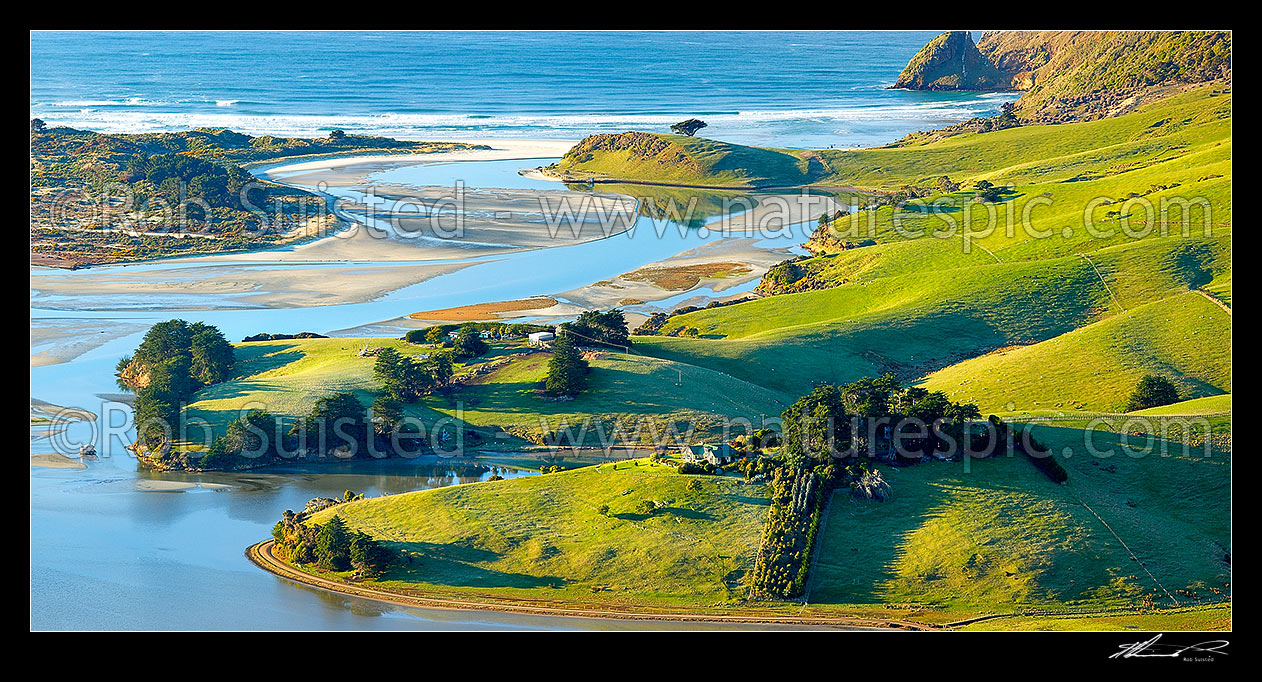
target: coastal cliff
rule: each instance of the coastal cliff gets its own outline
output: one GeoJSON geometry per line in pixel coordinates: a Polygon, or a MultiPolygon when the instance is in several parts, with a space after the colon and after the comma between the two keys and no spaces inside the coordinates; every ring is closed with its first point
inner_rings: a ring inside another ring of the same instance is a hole
{"type": "Polygon", "coordinates": [[[1008,89],[1011,81],[981,54],[968,31],[947,31],[932,40],[913,57],[901,73],[894,87],[917,90],[942,91],[964,90],[970,91],[1008,89]]]}
{"type": "Polygon", "coordinates": [[[1049,123],[1106,118],[1132,111],[1137,105],[1178,92],[1193,84],[1217,80],[1230,84],[1231,35],[1226,32],[1204,31],[986,31],[974,46],[970,33],[950,30],[935,38],[910,60],[894,87],[921,90],[1013,90],[1023,92],[1013,112],[1025,121],[1049,123]]]}

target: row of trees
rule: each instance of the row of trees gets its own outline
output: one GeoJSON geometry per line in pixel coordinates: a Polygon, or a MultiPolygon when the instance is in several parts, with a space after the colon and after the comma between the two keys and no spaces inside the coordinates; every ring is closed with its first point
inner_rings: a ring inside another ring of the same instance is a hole
{"type": "Polygon", "coordinates": [[[404,417],[402,402],[385,394],[373,403],[371,418],[366,407],[354,393],[342,392],[318,398],[307,415],[285,429],[282,421],[266,411],[254,410],[228,424],[224,434],[216,438],[200,461],[202,468],[232,469],[244,458],[255,464],[261,458],[270,459],[281,455],[281,449],[291,457],[303,452],[318,455],[339,454],[343,456],[359,456],[366,453],[370,456],[382,456],[391,452],[395,428],[399,428],[404,417]]]}
{"type": "Polygon", "coordinates": [[[217,328],[200,322],[188,323],[180,318],[156,324],[148,331],[132,355],[122,358],[116,366],[119,387],[135,392],[134,410],[139,442],[151,449],[161,447],[172,435],[178,426],[182,408],[202,387],[225,381],[233,376],[236,360],[233,348],[217,328]]]}
{"type": "Polygon", "coordinates": [[[479,332],[486,332],[493,339],[519,338],[535,332],[552,330],[552,326],[528,323],[483,322],[468,322],[470,323],[437,325],[421,329],[409,330],[404,337],[407,342],[415,344],[427,343],[437,345],[443,345],[447,343],[451,332],[463,329],[468,329],[479,332]]]}
{"type": "Polygon", "coordinates": [[[612,309],[608,311],[586,311],[580,314],[575,321],[562,325],[562,328],[572,332],[577,338],[579,343],[597,346],[604,346],[627,350],[631,344],[630,335],[623,310],[612,309]]]}

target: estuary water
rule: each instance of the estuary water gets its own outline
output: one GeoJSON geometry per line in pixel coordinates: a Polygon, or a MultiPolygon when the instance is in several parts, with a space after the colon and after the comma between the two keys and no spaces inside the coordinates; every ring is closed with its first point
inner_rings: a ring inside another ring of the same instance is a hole
{"type": "MultiPolygon", "coordinates": [[[[65,277],[66,271],[32,268],[32,326],[48,323],[84,324],[89,334],[122,326],[130,330],[64,363],[31,367],[31,399],[93,412],[96,420],[75,422],[51,439],[44,424],[32,424],[32,455],[74,452],[80,443],[93,443],[100,458],[68,461],[74,468],[31,467],[31,625],[38,629],[297,629],[676,628],[679,624],[402,608],[310,589],[261,571],[245,558],[243,548],[266,537],[284,509],[300,509],[314,496],[339,496],[348,489],[374,497],[474,481],[493,475],[532,475],[530,471],[490,468],[475,461],[431,458],[344,463],[234,474],[166,474],[141,471],[125,446],[133,437],[127,405],[118,402],[112,367],[132,350],[149,324],[174,317],[216,324],[232,341],[260,331],[332,333],[425,309],[495,301],[565,291],[620,274],[706,243],[728,238],[721,233],[640,216],[636,231],[586,243],[472,259],[466,268],[397,290],[365,303],[281,309],[225,305],[234,295],[90,294],[48,296],[39,289],[42,277],[65,277]]],[[[379,174],[393,184],[448,185],[457,176],[472,188],[556,189],[557,184],[520,177],[515,170],[553,159],[435,163],[395,168],[379,174]]],[[[185,258],[145,264],[93,268],[73,275],[116,271],[159,272],[191,266],[185,258]]],[[[806,238],[802,224],[759,243],[766,249],[792,250],[806,238]]],[[[282,267],[297,269],[327,267],[331,264],[292,263],[282,267]]],[[[356,192],[338,190],[345,199],[356,201],[356,192]]],[[[707,296],[703,288],[686,296],[707,296]]]]}
{"type": "MultiPolygon", "coordinates": [[[[933,33],[660,33],[635,35],[554,32],[506,33],[32,33],[31,37],[31,114],[52,124],[126,133],[219,125],[254,134],[323,135],[330,129],[413,138],[579,138],[590,133],[660,128],[689,115],[706,119],[710,138],[781,147],[843,147],[887,142],[914,131],[997,110],[1005,95],[914,93],[887,89],[909,58],[933,33]]],[[[374,496],[479,480],[493,471],[439,459],[350,463],[303,470],[272,469],[242,474],[154,474],[141,471],[126,451],[128,410],[117,399],[112,368],[152,323],[176,317],[217,325],[232,341],[257,332],[338,332],[423,310],[568,292],[725,237],[718,233],[640,217],[633,233],[590,242],[499,256],[471,257],[468,266],[357,304],[262,309],[238,294],[102,293],[55,294],[40,288],[50,277],[180,271],[179,277],[197,277],[201,265],[175,260],[74,272],[31,268],[32,353],[38,327],[73,327],[87,349],[65,362],[30,367],[31,400],[85,409],[96,417],[69,425],[54,444],[33,422],[31,455],[44,455],[93,441],[100,458],[30,468],[31,626],[38,629],[400,629],[677,628],[679,624],[548,617],[401,608],[312,590],[260,571],[243,556],[245,547],[266,537],[284,509],[299,509],[313,496],[337,496],[348,489],[374,496]]],[[[557,185],[517,175],[518,168],[547,164],[551,159],[409,165],[384,172],[378,180],[402,184],[447,186],[458,177],[471,188],[556,189],[557,185]]],[[[757,246],[791,253],[805,238],[800,225],[757,246]]],[[[289,263],[294,272],[335,264],[289,263]]]]}

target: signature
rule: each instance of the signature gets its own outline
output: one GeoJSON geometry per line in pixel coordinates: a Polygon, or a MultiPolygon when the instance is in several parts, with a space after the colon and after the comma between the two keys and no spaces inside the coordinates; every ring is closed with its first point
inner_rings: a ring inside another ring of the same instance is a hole
{"type": "Polygon", "coordinates": [[[1146,641],[1120,645],[1119,650],[1111,655],[1109,659],[1126,658],[1178,658],[1188,652],[1197,653],[1220,654],[1228,654],[1223,650],[1228,644],[1227,640],[1211,640],[1192,645],[1176,645],[1158,643],[1163,635],[1159,634],[1146,641]]]}

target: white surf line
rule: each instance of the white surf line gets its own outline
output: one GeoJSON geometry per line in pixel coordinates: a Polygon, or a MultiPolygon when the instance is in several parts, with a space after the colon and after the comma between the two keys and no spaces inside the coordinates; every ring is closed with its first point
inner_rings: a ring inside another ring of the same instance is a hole
{"type": "Polygon", "coordinates": [[[1149,576],[1176,606],[1183,606],[1156,577],[1114,530],[1094,509],[1083,500],[1080,494],[1075,490],[1074,493],[1080,502],[1115,538],[1119,542],[1132,558],[1149,576]]]}
{"type": "Polygon", "coordinates": [[[1103,277],[1095,263],[1085,254],[1078,254],[1090,264],[1113,301],[1124,313],[1127,310],[1116,297],[1113,291],[1103,277]]]}

